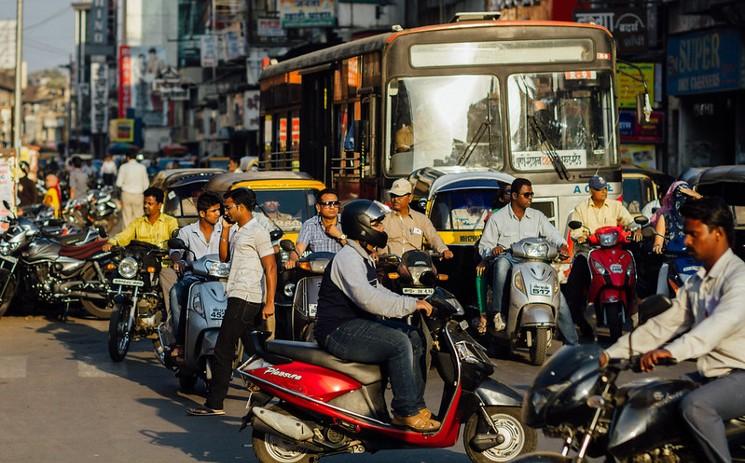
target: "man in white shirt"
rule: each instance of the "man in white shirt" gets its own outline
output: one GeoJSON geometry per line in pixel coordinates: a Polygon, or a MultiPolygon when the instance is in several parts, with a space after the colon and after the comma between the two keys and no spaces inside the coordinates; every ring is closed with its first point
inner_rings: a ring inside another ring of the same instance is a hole
{"type": "Polygon", "coordinates": [[[130,153],[126,155],[128,161],[119,168],[116,185],[121,190],[122,212],[122,225],[125,229],[128,224],[142,213],[142,205],[144,200],[143,193],[149,186],[149,180],[146,168],[136,160],[135,154],[130,153]]]}
{"type": "Polygon", "coordinates": [[[685,245],[689,253],[703,264],[703,268],[679,289],[671,308],[621,338],[601,355],[600,364],[605,367],[609,358],[628,358],[630,347],[634,354],[642,354],[641,369],[649,372],[661,359],[673,358],[679,361],[696,358],[701,386],[685,395],[680,403],[681,414],[706,461],[715,462],[732,462],[725,433],[724,422],[745,415],[745,313],[742,302],[745,298],[745,262],[735,255],[731,248],[734,238],[734,219],[730,209],[720,198],[709,197],[689,201],[679,210],[684,219],[685,245]]]}

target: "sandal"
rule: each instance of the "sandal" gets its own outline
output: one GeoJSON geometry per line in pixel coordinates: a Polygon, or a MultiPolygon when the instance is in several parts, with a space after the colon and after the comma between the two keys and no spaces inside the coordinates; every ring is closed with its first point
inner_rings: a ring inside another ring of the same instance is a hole
{"type": "Polygon", "coordinates": [[[191,408],[187,409],[187,414],[193,416],[214,416],[225,415],[224,409],[214,409],[204,406],[203,407],[191,408]]]}
{"type": "Polygon", "coordinates": [[[402,417],[395,414],[391,422],[395,425],[405,427],[417,432],[432,432],[440,428],[440,423],[434,419],[424,418],[428,410],[423,408],[418,414],[412,416],[402,417]]]}

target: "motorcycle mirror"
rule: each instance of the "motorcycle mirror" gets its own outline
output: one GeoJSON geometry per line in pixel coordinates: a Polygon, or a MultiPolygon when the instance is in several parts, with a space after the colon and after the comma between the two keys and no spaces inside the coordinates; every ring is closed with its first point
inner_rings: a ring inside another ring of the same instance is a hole
{"type": "Polygon", "coordinates": [[[281,229],[275,229],[270,232],[270,240],[273,242],[280,240],[284,233],[281,229]]]}
{"type": "Polygon", "coordinates": [[[568,226],[569,228],[574,230],[579,229],[583,226],[582,222],[577,220],[573,220],[568,222],[568,226]]]}
{"type": "Polygon", "coordinates": [[[171,238],[168,242],[168,247],[171,249],[177,249],[186,250],[189,248],[186,244],[182,239],[178,238],[171,238]]]}
{"type": "Polygon", "coordinates": [[[279,244],[281,249],[287,252],[291,252],[295,250],[295,247],[292,241],[287,239],[282,239],[279,244]]]}
{"type": "Polygon", "coordinates": [[[6,208],[4,209],[11,210],[11,206],[7,200],[3,200],[2,204],[6,208]]]}
{"type": "Polygon", "coordinates": [[[639,225],[642,226],[644,226],[648,224],[649,223],[649,219],[647,217],[643,216],[638,216],[634,218],[634,222],[639,225]]]}
{"type": "Polygon", "coordinates": [[[671,299],[663,295],[655,294],[644,299],[640,302],[638,310],[640,319],[640,324],[642,324],[648,320],[668,310],[672,305],[671,299]]]}

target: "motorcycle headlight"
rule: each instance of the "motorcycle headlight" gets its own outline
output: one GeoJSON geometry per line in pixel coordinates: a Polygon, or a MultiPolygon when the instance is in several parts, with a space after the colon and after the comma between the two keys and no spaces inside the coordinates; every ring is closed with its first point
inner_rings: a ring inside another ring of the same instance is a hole
{"type": "Polygon", "coordinates": [[[123,278],[130,279],[136,276],[139,268],[138,262],[134,258],[130,257],[126,257],[121,260],[118,266],[118,272],[123,278]]]}
{"type": "Polygon", "coordinates": [[[225,278],[229,276],[230,270],[230,264],[226,262],[208,262],[206,265],[209,275],[221,278],[225,278]]]}

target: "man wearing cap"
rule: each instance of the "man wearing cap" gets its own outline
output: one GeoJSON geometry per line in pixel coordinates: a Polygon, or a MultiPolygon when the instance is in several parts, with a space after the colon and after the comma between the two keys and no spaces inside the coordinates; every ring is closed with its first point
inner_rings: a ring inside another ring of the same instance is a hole
{"type": "MultiPolygon", "coordinates": [[[[606,180],[597,174],[589,179],[590,197],[578,204],[572,212],[571,220],[582,221],[583,227],[571,231],[571,236],[578,244],[582,245],[587,242],[588,237],[601,227],[618,225],[629,226],[633,224],[633,217],[620,201],[608,200],[608,186],[606,180]]],[[[590,274],[587,262],[587,246],[581,246],[575,254],[574,262],[565,289],[566,296],[573,316],[579,323],[581,331],[585,337],[595,337],[594,331],[582,314],[587,301],[587,292],[590,282],[590,274]]],[[[640,239],[640,230],[636,230],[633,239],[640,239]]]]}
{"type": "Polygon", "coordinates": [[[431,221],[423,214],[410,209],[409,205],[411,197],[412,189],[410,182],[402,177],[394,182],[390,191],[391,205],[392,210],[383,221],[384,228],[388,236],[387,246],[381,252],[402,256],[406,251],[423,249],[425,239],[431,248],[440,253],[444,259],[451,259],[453,254],[441,239],[431,221]]]}

